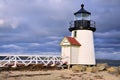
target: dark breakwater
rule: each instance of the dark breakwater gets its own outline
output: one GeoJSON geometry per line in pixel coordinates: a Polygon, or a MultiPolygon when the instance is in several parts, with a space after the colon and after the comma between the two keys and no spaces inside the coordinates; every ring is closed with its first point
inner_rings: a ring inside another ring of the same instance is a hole
{"type": "Polygon", "coordinates": [[[96,62],[99,63],[106,63],[110,66],[120,66],[120,60],[114,60],[102,59],[97,59],[96,62]]]}

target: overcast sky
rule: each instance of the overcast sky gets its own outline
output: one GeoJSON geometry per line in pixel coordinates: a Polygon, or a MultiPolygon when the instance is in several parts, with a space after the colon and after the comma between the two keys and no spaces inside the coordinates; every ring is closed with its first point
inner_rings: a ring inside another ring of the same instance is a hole
{"type": "Polygon", "coordinates": [[[49,55],[56,54],[60,55],[60,48],[59,44],[61,40],[62,40],[64,36],[70,36],[71,33],[68,31],[69,25],[69,23],[74,17],[73,13],[79,10],[82,3],[84,3],[85,7],[86,10],[92,13],[91,18],[92,20],[96,21],[96,27],[97,29],[95,33],[94,31],[94,39],[96,55],[97,58],[114,59],[120,59],[120,0],[0,0],[0,54],[47,54],[49,55]]]}

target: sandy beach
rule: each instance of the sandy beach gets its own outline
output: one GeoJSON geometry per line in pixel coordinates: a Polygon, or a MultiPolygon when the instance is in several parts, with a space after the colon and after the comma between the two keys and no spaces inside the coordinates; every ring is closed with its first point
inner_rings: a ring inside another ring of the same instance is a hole
{"type": "Polygon", "coordinates": [[[120,80],[120,75],[114,75],[109,73],[105,71],[100,72],[96,73],[84,72],[74,72],[71,70],[66,69],[62,70],[56,70],[40,71],[4,71],[0,73],[0,80],[120,80]]]}

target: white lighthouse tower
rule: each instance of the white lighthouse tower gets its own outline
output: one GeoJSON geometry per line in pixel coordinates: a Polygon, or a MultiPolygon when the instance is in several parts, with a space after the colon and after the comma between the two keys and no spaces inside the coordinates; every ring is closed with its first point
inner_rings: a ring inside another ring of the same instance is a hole
{"type": "Polygon", "coordinates": [[[91,13],[87,11],[84,9],[84,5],[82,3],[81,5],[81,9],[78,11],[74,13],[74,25],[71,25],[69,29],[69,30],[71,33],[71,37],[66,37],[62,40],[60,44],[61,46],[61,55],[62,57],[66,57],[68,58],[67,63],[70,64],[77,64],[90,65],[94,65],[96,64],[95,59],[95,55],[94,46],[93,31],[94,33],[96,29],[95,26],[95,22],[90,20],[91,13]]]}

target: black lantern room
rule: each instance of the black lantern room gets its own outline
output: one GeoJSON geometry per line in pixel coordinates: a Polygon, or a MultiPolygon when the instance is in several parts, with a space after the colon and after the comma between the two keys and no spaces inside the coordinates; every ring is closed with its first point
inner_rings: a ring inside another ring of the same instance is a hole
{"type": "Polygon", "coordinates": [[[74,25],[71,25],[69,29],[70,31],[77,30],[92,30],[94,32],[96,30],[95,26],[95,22],[93,21],[91,21],[90,17],[91,15],[92,14],[84,9],[84,4],[81,4],[81,9],[78,11],[74,13],[74,25]]]}

